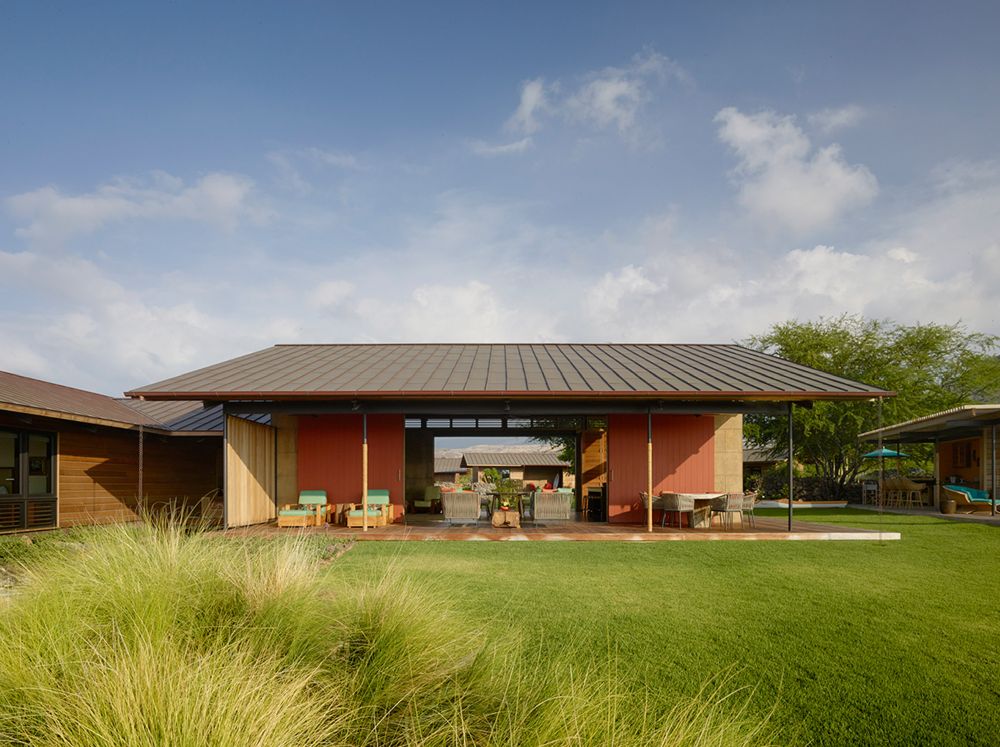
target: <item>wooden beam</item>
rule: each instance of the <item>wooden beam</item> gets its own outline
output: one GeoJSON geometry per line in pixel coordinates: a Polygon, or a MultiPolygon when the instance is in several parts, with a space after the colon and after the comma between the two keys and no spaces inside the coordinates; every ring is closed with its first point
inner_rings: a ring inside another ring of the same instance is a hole
{"type": "Polygon", "coordinates": [[[653,530],[653,455],[652,432],[652,418],[651,413],[647,413],[647,531],[651,533],[653,530]]]}

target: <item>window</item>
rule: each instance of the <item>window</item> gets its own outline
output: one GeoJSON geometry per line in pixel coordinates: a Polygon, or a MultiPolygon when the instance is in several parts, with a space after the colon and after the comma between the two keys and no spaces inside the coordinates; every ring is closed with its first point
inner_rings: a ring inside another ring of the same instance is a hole
{"type": "Polygon", "coordinates": [[[20,438],[18,433],[0,431],[0,495],[20,495],[20,438]]]}
{"type": "Polygon", "coordinates": [[[51,434],[32,432],[0,430],[0,532],[54,527],[57,523],[54,469],[55,461],[55,436],[51,434]]]}
{"type": "Polygon", "coordinates": [[[28,434],[28,494],[33,496],[42,495],[51,495],[53,491],[52,461],[52,436],[39,434],[28,434]]]}

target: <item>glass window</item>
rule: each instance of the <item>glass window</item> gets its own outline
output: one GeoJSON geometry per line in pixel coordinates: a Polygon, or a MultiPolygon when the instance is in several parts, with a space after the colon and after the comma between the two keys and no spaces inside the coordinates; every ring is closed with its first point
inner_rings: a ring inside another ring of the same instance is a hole
{"type": "Polygon", "coordinates": [[[20,475],[19,460],[20,454],[18,434],[0,431],[0,495],[16,495],[20,493],[20,475]]]}
{"type": "Polygon", "coordinates": [[[47,435],[29,434],[28,439],[28,495],[49,495],[53,492],[52,473],[52,437],[47,435]]]}

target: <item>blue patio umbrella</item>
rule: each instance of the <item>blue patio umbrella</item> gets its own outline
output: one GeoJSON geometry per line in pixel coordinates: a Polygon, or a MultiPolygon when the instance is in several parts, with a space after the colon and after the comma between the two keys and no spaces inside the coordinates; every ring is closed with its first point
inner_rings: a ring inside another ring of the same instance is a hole
{"type": "Polygon", "coordinates": [[[883,447],[862,455],[862,458],[899,458],[906,457],[909,455],[883,447]]]}

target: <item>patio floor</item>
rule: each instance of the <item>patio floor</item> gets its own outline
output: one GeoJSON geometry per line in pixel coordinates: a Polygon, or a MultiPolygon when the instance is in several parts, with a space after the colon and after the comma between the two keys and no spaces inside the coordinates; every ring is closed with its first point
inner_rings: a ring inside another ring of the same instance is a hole
{"type": "Polygon", "coordinates": [[[519,529],[494,528],[484,522],[477,525],[450,525],[440,521],[372,528],[365,533],[361,529],[330,525],[306,528],[279,528],[273,523],[228,530],[228,534],[236,536],[263,536],[293,533],[328,536],[332,539],[351,539],[369,541],[637,541],[641,542],[674,541],[788,541],[793,540],[816,541],[841,540],[882,541],[900,539],[900,533],[843,527],[796,520],[792,532],[788,532],[786,519],[756,517],[756,528],[710,529],[681,529],[655,526],[652,534],[639,526],[575,521],[557,522],[536,526],[528,525],[519,529]]]}

